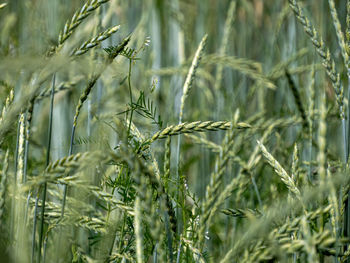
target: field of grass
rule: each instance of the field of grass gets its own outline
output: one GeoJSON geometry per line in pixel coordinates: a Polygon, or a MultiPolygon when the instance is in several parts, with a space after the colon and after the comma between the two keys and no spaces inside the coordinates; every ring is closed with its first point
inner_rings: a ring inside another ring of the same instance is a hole
{"type": "Polygon", "coordinates": [[[219,263],[238,262],[350,262],[350,171],[349,167],[350,133],[350,0],[106,0],[2,0],[0,8],[0,262],[123,262],[168,262],[219,263]]]}

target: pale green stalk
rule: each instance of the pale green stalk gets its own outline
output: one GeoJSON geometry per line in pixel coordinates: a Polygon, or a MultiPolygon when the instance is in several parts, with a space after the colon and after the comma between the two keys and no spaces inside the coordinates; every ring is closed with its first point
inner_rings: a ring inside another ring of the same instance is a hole
{"type": "MultiPolygon", "coordinates": [[[[349,160],[350,144],[350,109],[349,105],[350,97],[350,61],[349,59],[346,65],[347,69],[348,85],[348,113],[347,117],[348,119],[348,123],[347,130],[343,129],[343,136],[345,139],[346,144],[345,149],[345,163],[347,164],[349,160]]],[[[343,232],[346,237],[350,237],[350,191],[348,191],[343,194],[348,197],[345,205],[344,228],[343,232]]],[[[346,52],[349,57],[350,53],[350,1],[348,0],[347,3],[346,27],[346,52]]],[[[349,246],[345,246],[344,248],[345,252],[349,246]]],[[[347,259],[347,263],[350,263],[350,259],[347,259]]]]}
{"type": "MultiPolygon", "coordinates": [[[[55,84],[56,74],[54,74],[52,80],[51,100],[50,105],[49,121],[48,128],[48,142],[46,150],[47,150],[46,155],[46,167],[50,162],[51,143],[52,137],[52,133],[53,113],[54,102],[55,88],[55,84]]],[[[37,262],[40,263],[41,259],[42,251],[41,253],[43,239],[44,231],[44,225],[45,207],[46,203],[47,187],[47,183],[44,183],[43,190],[42,200],[41,213],[41,218],[39,234],[39,242],[38,255],[37,262]]]]}
{"type": "Polygon", "coordinates": [[[141,211],[142,209],[140,203],[140,197],[137,197],[136,196],[134,212],[135,210],[134,225],[136,241],[136,253],[137,263],[142,263],[144,262],[143,259],[144,258],[143,253],[143,240],[142,236],[141,219],[141,211]]]}
{"type": "Polygon", "coordinates": [[[313,126],[314,114],[315,108],[314,110],[315,100],[315,71],[314,67],[311,73],[311,82],[309,86],[308,87],[309,92],[308,93],[310,94],[308,99],[309,103],[308,113],[309,131],[309,165],[308,178],[311,183],[312,163],[312,153],[313,145],[312,147],[313,133],[313,126]]]}
{"type": "Polygon", "coordinates": [[[4,226],[3,215],[4,213],[5,201],[7,190],[8,169],[9,165],[9,150],[6,150],[6,153],[3,162],[3,167],[1,172],[0,191],[0,226],[4,226]]]}
{"type": "Polygon", "coordinates": [[[16,178],[17,185],[18,189],[24,182],[24,164],[25,144],[25,136],[26,138],[25,131],[25,115],[23,112],[20,116],[19,132],[18,149],[17,161],[16,178]]]}

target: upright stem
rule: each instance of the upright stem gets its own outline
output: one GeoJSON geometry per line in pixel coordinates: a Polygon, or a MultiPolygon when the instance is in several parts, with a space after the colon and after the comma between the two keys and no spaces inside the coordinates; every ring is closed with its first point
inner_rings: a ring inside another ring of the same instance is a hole
{"type": "MultiPolygon", "coordinates": [[[[177,202],[176,211],[176,216],[178,224],[177,225],[177,234],[180,236],[182,232],[182,223],[181,210],[182,210],[179,205],[180,203],[180,187],[177,187],[176,197],[177,202]]],[[[176,152],[176,176],[176,182],[180,183],[181,181],[180,175],[179,173],[180,151],[181,139],[181,135],[178,135],[177,145],[176,152]]],[[[182,122],[182,116],[180,116],[179,119],[179,124],[183,123],[182,122]]]]}
{"type": "MultiPolygon", "coordinates": [[[[53,110],[53,109],[55,89],[55,79],[56,75],[54,73],[52,80],[51,98],[50,107],[49,123],[48,132],[48,141],[47,148],[46,161],[46,165],[47,167],[50,161],[51,140],[52,130],[53,110]]],[[[43,236],[44,228],[45,205],[46,201],[47,185],[46,181],[44,184],[42,197],[41,214],[41,219],[39,237],[39,244],[38,257],[37,262],[40,263],[41,257],[42,240],[43,236]]]]}
{"type": "MultiPolygon", "coordinates": [[[[34,98],[30,103],[30,104],[27,111],[27,116],[26,121],[27,119],[26,130],[25,145],[24,164],[24,182],[26,182],[27,178],[28,157],[29,149],[29,142],[31,125],[33,110],[34,112],[34,98]]],[[[31,191],[28,191],[27,201],[25,210],[24,221],[24,227],[27,223],[28,213],[29,206],[29,202],[32,194],[31,191]]]]}
{"type": "MultiPolygon", "coordinates": [[[[18,118],[17,135],[16,141],[15,158],[14,169],[15,167],[14,175],[15,173],[14,180],[14,191],[16,194],[17,190],[17,175],[16,177],[18,166],[18,156],[19,146],[20,128],[20,117],[18,118]]],[[[11,216],[12,220],[10,222],[10,232],[13,237],[13,240],[16,241],[15,226],[16,225],[15,218],[15,197],[14,195],[11,201],[11,216]]],[[[17,250],[16,253],[18,252],[17,250]]]]}
{"type": "MultiPolygon", "coordinates": [[[[60,219],[63,219],[64,215],[65,206],[66,202],[67,190],[67,185],[64,185],[63,198],[62,202],[61,215],[60,219]]],[[[69,152],[69,156],[73,154],[73,146],[75,134],[76,126],[74,125],[73,124],[72,128],[70,144],[69,152]]]]}
{"type": "Polygon", "coordinates": [[[33,227],[32,238],[32,250],[31,259],[31,263],[35,263],[34,258],[36,243],[36,233],[37,221],[38,205],[40,190],[39,188],[36,197],[34,211],[33,227]]]}
{"type": "MultiPolygon", "coordinates": [[[[345,158],[344,163],[346,168],[344,169],[348,170],[347,163],[348,163],[349,155],[349,145],[350,137],[349,139],[350,134],[349,129],[350,131],[350,107],[348,106],[347,112],[347,116],[348,122],[346,127],[345,119],[342,120],[343,139],[344,149],[344,154],[345,158]]],[[[344,230],[343,231],[345,237],[349,237],[350,235],[350,192],[346,192],[348,193],[342,193],[347,195],[347,198],[345,206],[344,230]]],[[[350,101],[350,71],[348,68],[348,82],[349,80],[348,89],[348,101],[350,101]]],[[[345,245],[344,250],[346,251],[349,245],[345,245]]],[[[345,262],[350,263],[350,259],[349,259],[345,262]]]]}
{"type": "Polygon", "coordinates": [[[131,126],[133,114],[133,102],[132,97],[131,80],[131,72],[132,66],[131,68],[132,62],[131,58],[129,61],[129,65],[128,80],[128,84],[130,100],[130,105],[131,109],[129,125],[128,130],[128,136],[129,138],[131,126]]]}
{"type": "MultiPolygon", "coordinates": [[[[350,108],[348,104],[347,113],[348,126],[346,127],[345,119],[342,120],[344,150],[346,171],[348,171],[347,165],[349,156],[350,126],[350,108]]],[[[345,193],[341,193],[347,195],[347,198],[345,206],[344,225],[343,233],[345,237],[350,237],[350,200],[349,196],[350,192],[345,193]]],[[[345,47],[347,55],[349,55],[350,39],[350,1],[348,0],[346,6],[347,10],[346,19],[346,30],[345,34],[346,38],[345,47]]],[[[348,103],[350,100],[350,64],[349,60],[344,62],[347,68],[348,86],[348,103]]],[[[346,244],[344,248],[345,252],[348,247],[346,244]]],[[[350,258],[345,262],[350,263],[350,258]]]]}

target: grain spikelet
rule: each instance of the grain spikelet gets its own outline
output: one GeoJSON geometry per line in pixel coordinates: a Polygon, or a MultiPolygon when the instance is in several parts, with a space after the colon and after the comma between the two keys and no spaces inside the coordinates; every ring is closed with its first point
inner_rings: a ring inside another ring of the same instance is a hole
{"type": "Polygon", "coordinates": [[[263,144],[259,141],[257,141],[258,144],[264,156],[268,162],[275,171],[282,181],[293,194],[300,200],[301,200],[301,195],[299,190],[296,186],[293,180],[279,163],[267,150],[263,144]]]}
{"type": "Polygon", "coordinates": [[[296,17],[303,26],[306,33],[309,37],[315,47],[317,52],[322,59],[324,66],[333,86],[336,95],[336,99],[339,107],[339,111],[340,117],[343,121],[345,119],[344,104],[343,100],[344,94],[343,88],[340,81],[340,75],[336,72],[335,64],[332,58],[329,49],[325,45],[322,38],[318,34],[316,30],[304,14],[299,4],[296,0],[289,0],[290,6],[294,13],[296,17]]]}
{"type": "Polygon", "coordinates": [[[197,68],[199,65],[202,55],[202,53],[205,47],[208,35],[205,35],[202,39],[198,47],[193,60],[189,71],[184,84],[183,89],[183,93],[181,98],[180,111],[179,120],[180,118],[180,123],[182,122],[183,112],[185,104],[185,101],[187,97],[192,86],[193,80],[194,80],[197,68]]]}

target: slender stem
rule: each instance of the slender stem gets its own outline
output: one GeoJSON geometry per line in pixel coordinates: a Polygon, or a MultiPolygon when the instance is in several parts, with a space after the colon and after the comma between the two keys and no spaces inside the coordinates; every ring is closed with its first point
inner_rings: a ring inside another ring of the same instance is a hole
{"type": "Polygon", "coordinates": [[[182,247],[182,243],[181,241],[178,249],[178,250],[176,263],[180,263],[180,259],[182,247]]]}
{"type": "Polygon", "coordinates": [[[36,233],[37,221],[38,205],[40,189],[39,189],[36,197],[34,211],[33,225],[32,240],[32,250],[31,259],[31,263],[34,263],[34,258],[36,243],[36,233]]]}
{"type": "Polygon", "coordinates": [[[157,251],[158,243],[157,243],[154,248],[153,255],[153,263],[157,263],[158,261],[158,256],[157,251]]]}
{"type": "Polygon", "coordinates": [[[263,209],[263,205],[259,191],[257,186],[256,181],[254,177],[254,176],[251,175],[252,184],[254,188],[254,190],[256,194],[259,204],[260,208],[263,209]]]}
{"type": "MultiPolygon", "coordinates": [[[[52,133],[53,112],[55,88],[55,82],[56,74],[54,74],[52,80],[51,98],[50,107],[49,123],[48,132],[48,140],[46,158],[46,166],[49,164],[50,160],[51,141],[52,133]]],[[[38,257],[37,262],[40,263],[41,258],[42,238],[43,238],[44,226],[45,208],[47,189],[47,184],[46,182],[44,183],[42,199],[41,212],[41,219],[39,235],[39,244],[38,257]]]]}
{"type": "MultiPolygon", "coordinates": [[[[176,154],[176,180],[179,184],[181,182],[179,172],[180,151],[181,139],[181,133],[178,137],[177,143],[176,154]]],[[[180,206],[178,204],[176,207],[176,215],[178,224],[177,225],[178,235],[180,235],[182,231],[182,223],[181,210],[180,206]]],[[[181,203],[180,202],[180,187],[177,187],[176,194],[176,196],[177,204],[181,203]]],[[[180,115],[179,122],[180,125],[182,123],[182,119],[180,115]]]]}
{"type": "Polygon", "coordinates": [[[169,216],[167,212],[168,211],[164,211],[164,218],[165,226],[167,234],[167,243],[169,254],[169,261],[172,263],[173,261],[173,253],[172,242],[173,244],[172,236],[170,228],[169,216]]]}
{"type": "MultiPolygon", "coordinates": [[[[26,121],[27,119],[26,130],[25,144],[24,163],[24,172],[23,179],[25,183],[27,179],[28,160],[29,146],[30,131],[31,127],[32,116],[34,109],[34,101],[33,99],[30,103],[30,104],[27,111],[27,116],[26,121]]],[[[28,215],[29,203],[31,196],[32,192],[28,191],[27,201],[26,206],[24,218],[24,226],[26,226],[27,222],[28,215]]]]}
{"type": "MultiPolygon", "coordinates": [[[[15,161],[14,165],[15,167],[14,175],[15,173],[14,180],[14,193],[18,192],[17,191],[17,178],[18,160],[19,143],[20,131],[20,116],[18,120],[17,133],[16,144],[15,157],[15,161]]],[[[18,241],[16,240],[15,227],[15,195],[12,199],[11,204],[11,217],[12,219],[10,225],[10,232],[13,236],[13,240],[18,241]]],[[[18,252],[18,248],[16,251],[16,256],[18,252]]]]}
{"type": "MultiPolygon", "coordinates": [[[[62,204],[61,215],[60,219],[62,220],[64,216],[65,205],[66,203],[67,189],[67,185],[64,185],[63,197],[62,204]]],[[[72,128],[70,144],[69,152],[69,156],[73,154],[73,145],[75,134],[76,126],[74,125],[73,124],[72,128]]]]}
{"type": "MultiPolygon", "coordinates": [[[[344,152],[345,158],[345,164],[346,168],[344,169],[348,169],[347,165],[349,157],[349,150],[350,144],[349,146],[350,138],[350,108],[348,105],[347,114],[348,124],[346,128],[345,120],[344,119],[342,120],[343,136],[344,149],[345,153],[344,152]]],[[[344,230],[343,230],[345,238],[350,236],[350,192],[347,193],[343,193],[348,195],[347,196],[347,200],[345,206],[345,207],[344,230]]],[[[350,100],[350,71],[348,68],[348,82],[349,80],[348,89],[348,103],[350,100]]],[[[348,245],[345,245],[345,249],[343,250],[347,251],[348,245]]],[[[347,259],[346,263],[350,263],[350,259],[347,259]]]]}
{"type": "Polygon", "coordinates": [[[128,136],[129,138],[131,126],[133,114],[133,103],[132,96],[131,79],[131,72],[132,66],[131,68],[132,62],[131,58],[129,61],[129,65],[128,80],[129,93],[130,99],[130,103],[131,109],[129,125],[128,130],[128,136]]]}

